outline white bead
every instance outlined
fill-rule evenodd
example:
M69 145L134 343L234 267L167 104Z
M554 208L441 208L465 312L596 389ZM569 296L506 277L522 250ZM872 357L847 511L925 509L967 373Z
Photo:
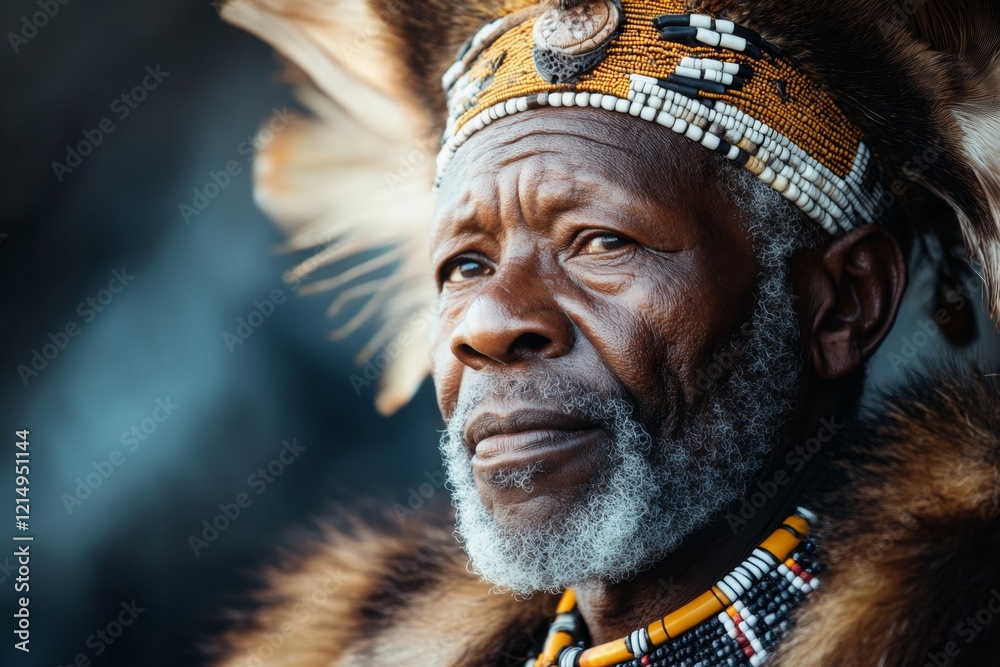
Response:
M619 98L615 103L614 108L615 112L623 113L627 112L631 106L628 100Z
M701 142L704 146L710 150L716 150L721 143L721 139L713 133L706 132L702 138Z
M527 97L522 97L517 99L516 107L519 112L527 111L529 107L529 103Z
M838 233L840 230L838 226L832 217L828 213L824 213L824 215L820 218L819 222L829 233L834 234Z
M653 121L655 119L657 111L654 107L650 106L646 106L641 109L640 116L643 120L649 121Z
M505 112L509 115L517 112L517 99L506 100L505 107Z
M725 581L719 581L716 585L724 594L728 599L730 604L738 598L738 594L729 587Z
M579 107L585 107L589 106L590 96L590 92L582 92L575 95L575 105Z
M745 589L748 589L752 586L753 580L751 576L744 570L740 572L741 568L737 568L730 574L735 578L742 584Z
M666 127L672 127L676 119L672 115L665 111L661 111L657 116L656 121L659 124Z
M702 71L697 69L690 68L682 66L678 66L673 73L679 75L697 79L701 79L703 75Z
M631 74L629 78L631 82L639 84L646 83L655 84L658 82L655 78L643 75L635 74Z
M638 117L641 113L644 107L643 103L636 100L631 103L629 107L628 112L632 117Z
M694 141L700 142L705 132L699 127L693 124L690 124L685 132L685 136Z
M549 97L549 105L553 107L558 107L562 106L562 95L558 93L552 93Z
M723 48L735 51L741 52L746 49L747 43L745 38L730 34L721 34L718 33L720 38L719 45Z
M594 108L598 108L601 106L604 95L599 93L593 93L590 98L590 106Z
M702 28L697 28L696 40L710 46L719 46L722 36L716 32Z
M536 102L540 105L548 105L548 100L549 94L546 92L542 92L537 95Z
M711 17L705 15L691 14L689 17L689 26L692 27L710 29L712 26L712 21Z
M616 106L618 99L611 95L604 95L602 102L602 108L609 111L614 110Z
M562 105L567 107L574 106L575 100L575 94L571 92L564 92L562 95Z

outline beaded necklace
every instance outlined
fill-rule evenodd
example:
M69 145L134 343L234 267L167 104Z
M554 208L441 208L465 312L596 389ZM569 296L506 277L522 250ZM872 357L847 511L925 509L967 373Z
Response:
M820 569L814 559L815 543L807 536L817 517L800 506L744 561L709 590L670 614L632 632L626 637L586 649L578 636L582 623L573 589L567 589L560 600L541 653L527 662L525 667L697 667L703 665L759 665L774 648L789 624L791 611L821 582L816 576Z

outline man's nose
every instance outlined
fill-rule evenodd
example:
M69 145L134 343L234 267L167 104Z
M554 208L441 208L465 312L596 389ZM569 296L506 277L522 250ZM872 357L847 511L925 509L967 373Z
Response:
M575 339L574 326L553 298L553 291L538 273L513 269L499 272L490 278L489 283L469 307L462 322L452 331L451 350L458 359L471 368L481 370L493 364L507 365L529 360L554 358L567 354L572 348Z

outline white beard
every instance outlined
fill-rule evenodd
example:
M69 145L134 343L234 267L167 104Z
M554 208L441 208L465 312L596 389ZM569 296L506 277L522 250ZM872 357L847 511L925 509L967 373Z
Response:
M589 581L619 582L675 550L684 539L730 503L743 496L754 475L764 466L777 441L779 430L794 407L801 363L796 350L797 326L783 268L770 265L759 288L750 327L715 354L717 360L731 360L708 389L700 408L684 421L678 437L656 441L631 416L632 406L622 398L610 399L556 377L496 380L475 392L462 392L440 443L457 513L457 531L477 573L500 589L527 595L540 591L554 592ZM493 394L562 405L564 410L599 422L611 437L605 465L576 502L565 505L538 524L513 528L500 524L482 502L473 477L468 450L462 436L469 414L485 397ZM492 485L529 489L536 469L510 470L489 480Z

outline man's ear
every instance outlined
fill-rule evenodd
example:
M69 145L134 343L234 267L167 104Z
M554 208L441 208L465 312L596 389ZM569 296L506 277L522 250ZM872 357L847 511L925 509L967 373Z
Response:
M800 323L806 355L818 377L827 380L836 380L847 376L860 366L876 350L894 323L907 279L906 263L898 240L882 225L870 225L854 229L818 248L801 253L792 259L791 268L792 285L801 306L799 310Z

